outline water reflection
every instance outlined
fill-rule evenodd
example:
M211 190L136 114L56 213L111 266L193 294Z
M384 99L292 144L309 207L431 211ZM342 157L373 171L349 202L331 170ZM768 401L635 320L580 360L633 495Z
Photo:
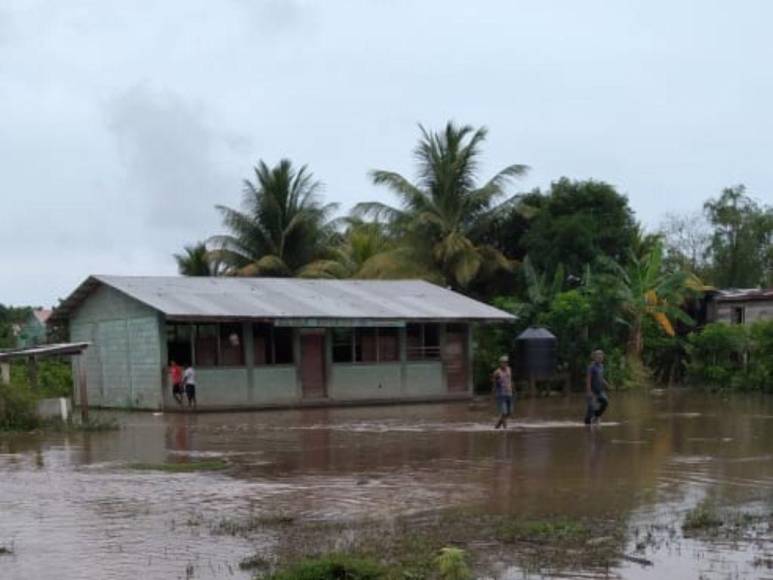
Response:
M227 414L117 414L124 427L119 432L0 438L0 545L14 544L14 556L0 558L0 577L5 579L49 577L54 569L59 579L88 578L182 577L193 568L196 578L248 577L234 565L255 547L240 538L210 535L206 522L252 514L286 513L303 521L393 516L451 506L473 506L487 511L537 517L548 514L615 518L634 526L658 519L672 520L707 494L726 502L773 501L773 401L766 397L739 397L729 399L667 391L656 397L621 395L613 397L606 425L589 429L582 424L583 400L578 397L524 401L508 431L494 431L492 409L467 404L337 409ZM710 552L720 560L693 557L700 544L684 543L682 552L651 553L658 565L648 571L628 562L617 571L623 577L637 578L675 566L688 576L720 577L739 566L748 571L755 556L742 551ZM189 461L208 457L224 457L233 467L228 472L173 474L127 470L131 462Z

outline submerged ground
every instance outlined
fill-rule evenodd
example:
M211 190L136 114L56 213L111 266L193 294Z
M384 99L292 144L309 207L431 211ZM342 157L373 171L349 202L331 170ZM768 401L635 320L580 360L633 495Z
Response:
M539 399L520 402L508 432L494 432L491 406L484 403L222 414L121 414L118 432L0 436L0 578L7 580L38 578L76 579L249 578L256 572L238 566L248 557L259 571L306 554L353 550L393 559L450 544L464 547L480 577L746 578L773 577L773 398L761 396L724 397L679 391L657 391L647 394L613 394L606 424L592 430L581 424L582 397Z

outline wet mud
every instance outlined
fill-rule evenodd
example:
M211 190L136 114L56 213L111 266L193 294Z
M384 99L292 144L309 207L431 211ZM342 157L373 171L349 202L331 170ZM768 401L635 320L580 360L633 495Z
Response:
M773 397L755 396L728 397L676 391L650 395L613 393L605 423L591 429L582 424L583 397L521 400L507 431L493 431L494 409L475 403L217 414L106 414L122 423L120 431L0 436L0 579L56 578L63 580L86 578L250 578L255 571L238 566L248 558L268 566L296 553L323 549L344 549L381 538L421 533L462 545L472 556L476 572L489 578L558 577L667 578L773 578ZM700 506L711 506L722 524L684 531L685 518Z

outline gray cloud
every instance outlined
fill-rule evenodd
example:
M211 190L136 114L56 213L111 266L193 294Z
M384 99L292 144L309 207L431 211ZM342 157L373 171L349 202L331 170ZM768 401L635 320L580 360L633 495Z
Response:
M138 85L120 94L106 106L108 126L115 139L125 171L126 190L131 192L132 200L147 227L176 229L190 232L192 224L211 221L213 201L222 197L230 180L219 171L216 148L228 143L239 143L239 138L231 136L228 140L208 125L206 109L200 105L192 105L170 92L155 94L146 87Z
M640 220L653 227L665 211L691 211L726 185L744 182L759 199L772 201L773 169L767 157L773 146L773 78L768 71L773 49L768 30L773 5L763 0L750 0L741 7L716 0L632 3L601 0L534 2L443 0L233 0L221 3L195 0L134 4L75 0L71 2L11 0L0 7L0 254L0 302L46 304L70 291L88 273L174 273L173 251L220 230L213 204L239 205L242 181L260 157L271 163L284 156L307 165L326 183L326 198L348 207L359 200L389 197L369 182L366 171L376 167L414 174L412 150L419 122L434 129L450 119L490 128L481 174L486 175L507 164L520 161L534 168L519 188L543 186L561 175L608 180L628 194Z

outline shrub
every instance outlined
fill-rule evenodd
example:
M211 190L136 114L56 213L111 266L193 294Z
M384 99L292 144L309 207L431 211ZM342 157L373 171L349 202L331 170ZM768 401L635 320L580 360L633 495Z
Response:
M36 394L43 398L58 397L69 397L72 392L72 368L69 360L52 358L37 361L37 385L34 385ZM17 361L11 364L11 375L13 384L30 386L27 362Z
M303 560L271 576L271 580L378 580L384 578L386 572L384 568L374 561L355 557L343 554L329 554L323 556Z
M687 533L718 528L725 523L713 505L704 501L689 512L687 513L682 527L683 531Z
M442 580L470 580L473 576L466 562L466 555L463 549L452 547L446 547L441 549L440 554L436 559L436 563L439 575Z
M749 330L749 342L750 350L748 360L748 382L750 387L764 391L773 391L773 321L761 321L753 324Z
M28 386L12 383L8 385L0 383L0 430L29 430L37 428L40 424L36 411L37 397Z
M687 351L690 357L688 365L688 373L691 381L710 387L725 388L738 385L738 377L744 370L744 359L748 344L746 327L740 326L733 326L720 323L713 323L708 325L700 332L690 335L688 339Z
M727 389L773 391L773 321L760 321L748 326L717 323L707 325L701 332L690 335L687 348L690 359L688 366L688 374L691 382L714 388Z

